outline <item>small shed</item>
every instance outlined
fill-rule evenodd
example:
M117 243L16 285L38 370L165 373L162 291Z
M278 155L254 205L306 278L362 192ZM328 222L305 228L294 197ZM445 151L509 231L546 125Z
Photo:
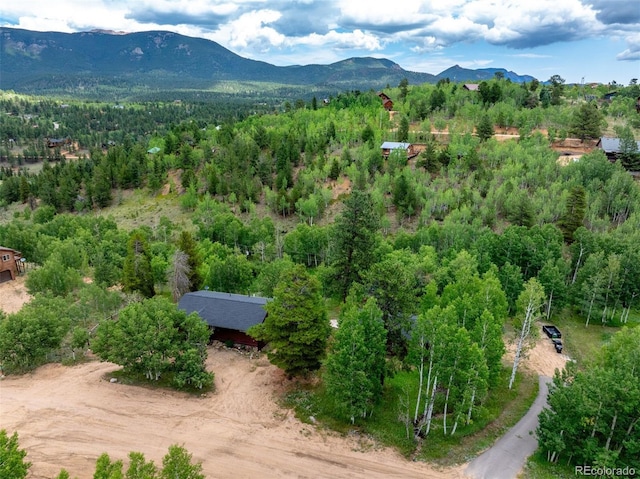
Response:
M479 89L479 84L473 83L467 83L463 85L463 89L470 91L478 91Z
M387 159L391 153L396 150L403 150L406 152L407 158L411 158L417 154L414 147L411 143L401 142L394 142L386 141L381 145L382 155Z
M17 274L24 271L24 263L22 255L20 252L11 248L0 246L0 283L17 279L16 278Z
M611 137L601 137L596 144L596 147L602 150L610 161L615 162L618 158L620 154L620 139ZM640 141L637 141L638 152L640 150Z
M260 348L264 345L247 334L247 330L252 326L263 323L267 315L264 307L270 300L269 298L257 297L221 292L201 291L203 290L184 294L178 304L178 308L189 314L195 311L213 330L211 340L228 341Z

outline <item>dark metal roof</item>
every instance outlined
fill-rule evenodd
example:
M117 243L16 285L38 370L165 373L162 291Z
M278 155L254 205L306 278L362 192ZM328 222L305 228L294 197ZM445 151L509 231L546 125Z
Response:
M262 323L266 317L264 306L271 299L259 297L253 297L236 294L206 291L198 291L184 294L177 305L188 314L195 312L210 326L235 330L246 332L251 326Z

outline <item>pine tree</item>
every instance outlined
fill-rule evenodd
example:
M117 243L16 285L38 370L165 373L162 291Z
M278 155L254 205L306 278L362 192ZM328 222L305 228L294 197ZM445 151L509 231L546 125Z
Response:
M271 362L285 371L288 377L304 375L319 368L324 357L330 329L325 304L320 292L320 282L308 274L304 266L298 264L293 268L283 271L274 292L274 299L265 306L267 316L264 322L249 329L249 334L256 339L269 343L268 356Z
M481 141L485 141L490 138L494 135L494 128L490 116L486 114L481 117L480 121L476 127L476 132Z
M177 246L187 257L187 262L189 270L188 274L189 284L189 291L195 291L200 288L202 281L199 271L200 263L201 265L200 256L198 249L198 245L191 232L184 230L180 233Z
M146 240L140 231L134 231L130 236L127 249L127 255L124 262L123 269L123 291L130 292L138 291L144 296L149 298L155 295L154 283L151 266L151 259Z
M562 232L565 242L569 244L573 241L573 234L579 227L583 225L586 211L586 193L584 187L580 186L575 186L571 188L566 204L565 212L558 222L558 225Z
M601 136L603 117L595 103L589 102L581 105L573 114L570 131L572 135L582 140L599 138Z
M380 221L375 211L371 195L367 192L356 189L344 203L344 210L336 220L333 235L335 246L333 263L334 277L343 299L346 299L348 290L354 282L360 282L365 272L375 260L373 253L377 244L377 233Z

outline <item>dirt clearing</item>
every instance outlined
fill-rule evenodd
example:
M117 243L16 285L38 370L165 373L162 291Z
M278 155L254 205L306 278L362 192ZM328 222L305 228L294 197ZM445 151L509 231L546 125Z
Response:
M16 312L20 310L23 304L31 299L30 295L27 292L24 283L26 276L22 275L17 277L16 280L4 282L0 284L0 311L3 311L8 314Z
M8 376L0 382L0 428L18 432L21 446L28 452L27 460L33 463L30 474L31 479L52 478L64 467L71 475L83 479L92 477L97 457L105 451L114 459L125 459L129 451L138 451L159 464L171 444L184 445L202 465L207 478L268 478L285 477L308 478L387 478L391 477L422 478L463 478L460 468L439 471L425 464L408 461L392 450L377 446L373 441L355 436L344 437L299 422L289 410L278 407L274 395L283 390L285 380L280 370L269 364L265 356L252 359L235 351L210 347L208 367L216 373L217 391L201 398L179 393L111 383L104 378L119 367L112 364L95 361L72 367L49 364L26 376Z
M537 328L540 333L535 345L526 355L521 361L520 366L543 376L553 377L556 369L562 370L565 366L567 362L572 360L568 356L562 353L557 353L552 342L541 330L541 324L537 323L532 327ZM507 351L504 357L505 364L512 366L516 347L515 341L507 344Z

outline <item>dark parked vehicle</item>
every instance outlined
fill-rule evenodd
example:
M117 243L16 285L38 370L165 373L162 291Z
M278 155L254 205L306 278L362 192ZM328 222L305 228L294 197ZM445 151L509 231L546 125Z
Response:
M554 345L555 349L557 353L561 353L563 349L563 344L561 340L559 339L553 338L552 341Z
M544 333L550 338L560 338L562 337L561 333L558 328L552 325L544 325L542 328Z

